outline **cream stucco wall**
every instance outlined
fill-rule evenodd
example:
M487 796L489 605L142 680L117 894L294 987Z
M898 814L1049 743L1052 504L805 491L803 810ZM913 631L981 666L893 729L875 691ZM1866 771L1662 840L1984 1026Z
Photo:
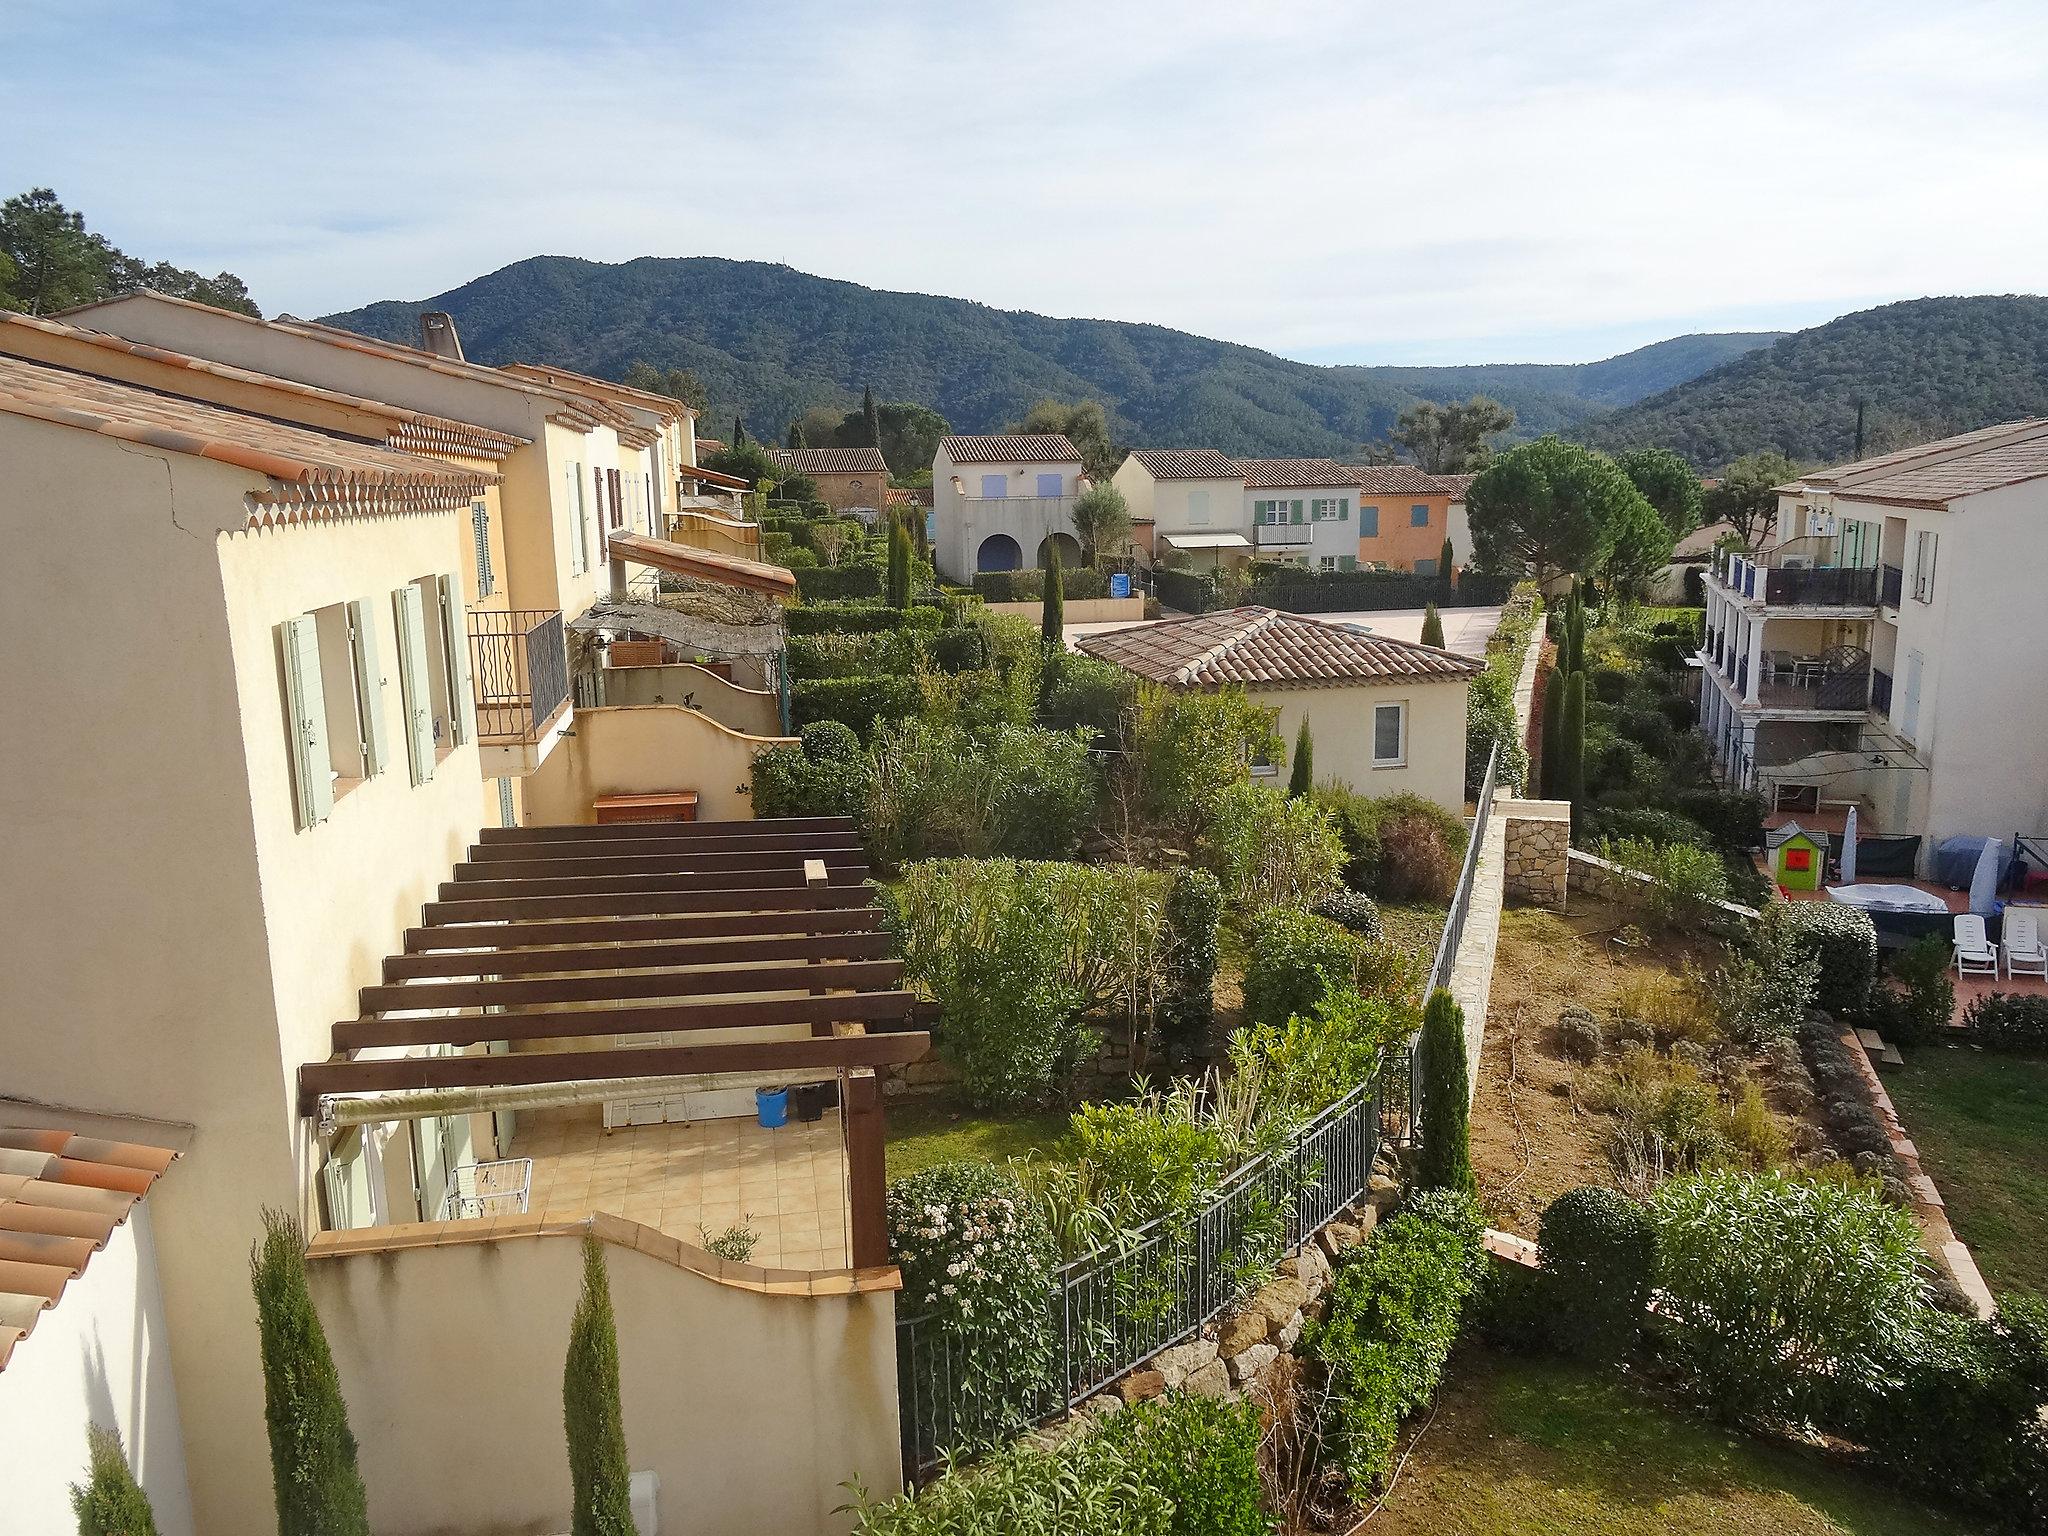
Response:
M1373 798L1411 792L1461 814L1465 804L1466 697L1469 685L1461 681L1332 688L1247 689L1251 702L1279 710L1277 729L1290 753L1304 714L1312 735L1316 781L1334 780ZM1377 766L1372 760L1372 708L1379 703L1407 704L1407 740L1404 766ZM1287 765L1282 763L1275 774L1284 780Z
M1022 567L1034 567L1040 543L1051 533L1073 536L1071 508L1083 470L1079 460L1056 463L995 463L954 466L942 445L935 455L933 473L934 519L937 532L933 555L942 573L957 580L970 582L977 569L977 553L985 540L1004 533L1018 542ZM1036 493L1039 474L1059 474L1063 491L1060 498L1040 498ZM1008 494L1001 498L981 496L983 476L1002 476ZM962 484L957 490L952 483L956 475Z
M620 1349L623 1421L632 1469L657 1473L659 1529L689 1536L791 1536L848 1530L843 1482L857 1477L878 1493L898 1486L893 1293L885 1290L827 1296L773 1295L720 1282L666 1258L608 1241L605 1252ZM375 1528L383 1536L439 1536L453 1532L555 1533L568 1528L570 1487L562 1427L562 1370L582 1266L578 1232L313 1259L311 1285L350 1405Z
M1251 519L1243 479L1156 479L1135 456L1128 456L1111 481L1124 494L1134 519L1152 518L1156 553L1171 548L1157 543L1161 536L1183 533L1238 533L1250 537ZM1206 497L1206 517L1196 520L1193 502L1197 495ZM1214 553L1203 556L1205 564Z
M594 820L592 802L597 796L691 790L697 792L699 820L751 819L750 778L753 754L783 738L744 735L724 727L706 714L674 704L607 708L577 711L574 732L525 783L524 824L590 823Z
M605 703L617 706L676 704L700 710L731 730L754 736L778 736L781 729L779 696L776 692L742 687L696 664L679 663L666 665L606 668L603 677Z
M157 1282L149 1206L139 1205L65 1291L58 1307L40 1317L30 1337L18 1346L0 1380L0 1445L5 1445L5 1472L0 1474L0 1536L50 1536L75 1529L68 1485L84 1479L88 1458L86 1428L93 1423L117 1431L131 1466L150 1501L159 1536L191 1536L195 1533L162 1298Z

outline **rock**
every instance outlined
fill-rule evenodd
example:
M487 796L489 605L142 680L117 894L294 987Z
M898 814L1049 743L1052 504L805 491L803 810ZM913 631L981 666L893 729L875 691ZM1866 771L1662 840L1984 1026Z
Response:
M1273 1342L1282 1353L1291 1353L1299 1341L1305 1325L1305 1316L1298 1312L1289 1323L1273 1336Z
M1167 1387L1172 1388L1184 1386L1190 1376L1218 1358L1217 1342L1204 1338L1198 1338L1189 1342L1163 1351L1155 1358L1154 1367L1162 1376Z
M1285 1325L1309 1299L1308 1289L1297 1279L1282 1276L1267 1284L1254 1297L1250 1308L1264 1314L1269 1323L1269 1334Z
M1230 1379L1241 1387L1255 1378L1278 1357L1280 1350L1272 1343L1260 1343L1230 1358L1228 1364Z
M1163 1372L1156 1369L1147 1369L1131 1373L1118 1383L1115 1389L1125 1403L1133 1403L1161 1395L1166 1389L1167 1383Z
M1356 1247L1362 1239L1362 1231L1359 1226L1341 1220L1332 1222L1324 1229L1323 1236L1326 1247L1333 1255Z
M1378 1210L1384 1210L1398 1204L1400 1197L1400 1186L1395 1180L1384 1175L1374 1174L1368 1182L1367 1202Z
M1361 1241L1374 1229L1382 1213L1377 1207L1367 1204L1359 1214L1358 1223Z
M1189 1376L1184 1385L1184 1390L1194 1395L1212 1398L1223 1398L1228 1396L1230 1387L1230 1374L1224 1362L1217 1358Z
M1327 1258L1314 1243L1304 1244L1299 1254L1283 1261L1278 1267L1279 1273L1299 1280L1312 1291L1329 1275L1330 1267Z
M1104 1392L1085 1400L1081 1405L1081 1411L1097 1417L1109 1417L1122 1410L1126 1402L1120 1397L1110 1392Z
M1234 1357L1254 1345L1264 1343L1276 1324L1264 1313L1254 1306L1223 1320L1219 1327L1216 1345L1217 1352L1224 1357Z

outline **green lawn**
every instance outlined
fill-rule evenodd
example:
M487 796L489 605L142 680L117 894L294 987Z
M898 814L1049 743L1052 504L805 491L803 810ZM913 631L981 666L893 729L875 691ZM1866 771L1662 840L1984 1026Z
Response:
M2048 1194L2048 1061L1938 1046L1913 1049L1905 1067L1884 1069L1884 1082L1925 1167L1940 1188L1951 1224L1970 1249L1993 1292L2019 1288L2048 1294Z
M945 1161L980 1160L997 1162L1035 1152L1055 1151L1066 1140L1070 1116L1061 1110L1001 1111L974 1109L950 1095L894 1099L887 1105L886 1173L892 1179Z
M1505 1356L1467 1347L1453 1361L1435 1419L1402 1472L1386 1505L1366 1529L1367 1536L1627 1536L1653 1532L1675 1536L1955 1536L1981 1526L1936 1514L1849 1466L1815 1454L1756 1441L1691 1417L1637 1387L1565 1362Z

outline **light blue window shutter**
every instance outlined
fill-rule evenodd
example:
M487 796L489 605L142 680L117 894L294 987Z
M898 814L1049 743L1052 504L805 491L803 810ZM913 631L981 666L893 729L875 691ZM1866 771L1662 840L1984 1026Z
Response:
M383 711L385 680L381 670L381 659L370 602L355 599L348 604L350 637L357 692L357 704L365 756L365 777L371 777L382 771L388 762L387 736Z
M426 639L420 587L409 582L395 591L393 597L398 643L401 690L407 726L408 753L412 784L418 785L431 779L434 766L434 739L431 698L426 669Z
M1411 507L1411 526L1418 527L1427 527L1429 522L1429 507L1425 504L1416 504Z
M283 621L277 628L283 659L297 823L301 831L325 820L332 810L331 760L325 737L325 710L316 622L309 614Z
M1008 479L1007 474L982 474L980 478L980 498L985 499L1000 499L1007 497Z
M1061 473L1038 473L1037 478L1037 494L1042 498L1058 498L1064 494L1064 482Z
M1376 505L1361 505L1360 509L1359 530L1361 537L1377 537L1379 509Z
M445 673L450 686L453 745L463 745L475 738L475 703L471 684L466 629L460 592L453 576L443 575L438 578L441 630L446 659Z

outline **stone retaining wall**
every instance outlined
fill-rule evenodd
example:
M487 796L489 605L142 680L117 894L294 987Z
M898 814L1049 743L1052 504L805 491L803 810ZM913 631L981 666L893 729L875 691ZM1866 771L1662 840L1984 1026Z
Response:
M1568 802L1513 799L1495 802L1494 813L1506 820L1505 865L1505 897L1553 910L1564 911L1568 898L1570 807Z
M1571 891L1580 892L1623 905L1640 906L1648 900L1650 889L1655 883L1651 877L1573 847L1568 854L1568 886ZM1713 901L1706 904L1726 916L1744 923L1758 922L1763 915L1758 909L1727 901Z

